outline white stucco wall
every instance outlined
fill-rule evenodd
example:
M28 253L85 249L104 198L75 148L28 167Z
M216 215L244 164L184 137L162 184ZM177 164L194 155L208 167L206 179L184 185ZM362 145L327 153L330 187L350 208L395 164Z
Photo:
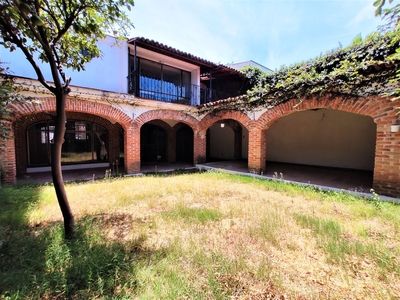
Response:
M234 131L227 126L221 129L220 123L214 123L210 128L210 156L213 158L225 159L229 160L230 159L234 159Z
M376 139L376 126L372 118L354 114L339 111L324 109L318 110L310 110L291 114L276 121L267 131L267 161L273 161L302 164L365 170L373 170L374 166L375 147Z
M80 72L69 69L64 70L67 76L72 78L71 85L79 86L109 91L123 93L127 93L128 57L128 50L126 41L115 41L117 40L109 35L107 38L98 42L99 47L103 57L97 58L93 58L93 60L85 66L86 70ZM0 46L0 58L10 69L12 75L30 78L37 79L37 76L29 62L26 59L21 50L17 49L16 51L12 52ZM35 60L43 72L47 81L52 81L52 79L49 67L38 59Z
M213 158L228 159L234 159L234 131L228 126L221 128L220 123L214 123L210 128L210 156ZM241 158L246 159L248 158L248 140L249 136L248 131L245 127L240 124L242 127L242 154Z

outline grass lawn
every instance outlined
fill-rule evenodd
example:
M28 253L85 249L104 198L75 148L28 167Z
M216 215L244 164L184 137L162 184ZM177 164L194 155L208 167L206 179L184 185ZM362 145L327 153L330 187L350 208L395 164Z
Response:
M400 299L400 205L379 202L378 196L372 201L338 192L323 192L307 187L218 172L135 177L66 184L66 189L77 221L78 239L64 242L62 218L52 185L18 186L0 188L0 299L327 299Z

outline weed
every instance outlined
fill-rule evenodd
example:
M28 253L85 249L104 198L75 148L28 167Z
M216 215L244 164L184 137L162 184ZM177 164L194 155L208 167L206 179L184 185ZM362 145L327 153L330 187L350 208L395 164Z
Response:
M369 191L372 193L372 197L371 202L373 205L377 210L381 210L383 205L383 204L379 196L375 191L376 190L372 189Z

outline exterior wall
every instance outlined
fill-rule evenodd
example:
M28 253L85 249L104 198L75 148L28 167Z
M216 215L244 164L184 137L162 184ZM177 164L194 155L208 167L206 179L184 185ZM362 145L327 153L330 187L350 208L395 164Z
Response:
M72 78L71 84L77 86L123 93L127 93L128 59L128 49L126 41L117 40L113 37L109 36L98 42L98 46L102 54L100 58L93 58L91 62L85 65L85 71L78 72L66 68L64 71L66 75ZM0 56L2 61L6 63L13 75L29 78L36 79L37 76L32 67L28 64L26 59L22 52L18 49L12 53L7 49L0 47ZM52 78L48 64L43 63L36 57L36 62L42 70L46 79L51 82ZM99 74L104 74L104 76L99 76Z

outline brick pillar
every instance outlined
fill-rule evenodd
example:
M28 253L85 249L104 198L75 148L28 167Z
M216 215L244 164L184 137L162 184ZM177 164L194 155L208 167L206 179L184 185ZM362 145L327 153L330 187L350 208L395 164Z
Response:
M1 176L0 180L2 180L6 183L10 183L15 184L16 182L16 157L15 150L14 131L11 122L6 121L2 121L0 125L4 128L8 128L10 130L9 139L4 140L0 138L0 164Z
M396 197L400 197L400 132L390 132L390 120L384 124L377 124L377 132L375 156L374 176L373 183L373 189L379 194Z
M125 166L125 170L127 174L133 174L140 173L140 130L137 126L133 126L126 128L124 135L124 143L125 149L124 154L125 158L124 160Z
M110 166L112 166L116 164L119 164L119 158L120 146L119 144L120 128L119 124L115 124L110 127L108 134L109 146L108 148L109 152L108 154L109 158Z
M249 172L259 174L263 172L264 174L266 166L266 132L261 129L255 126L251 125L249 128L249 141L248 166Z
M194 133L194 165L199 164L205 163L206 161L206 130L198 131L196 130Z

